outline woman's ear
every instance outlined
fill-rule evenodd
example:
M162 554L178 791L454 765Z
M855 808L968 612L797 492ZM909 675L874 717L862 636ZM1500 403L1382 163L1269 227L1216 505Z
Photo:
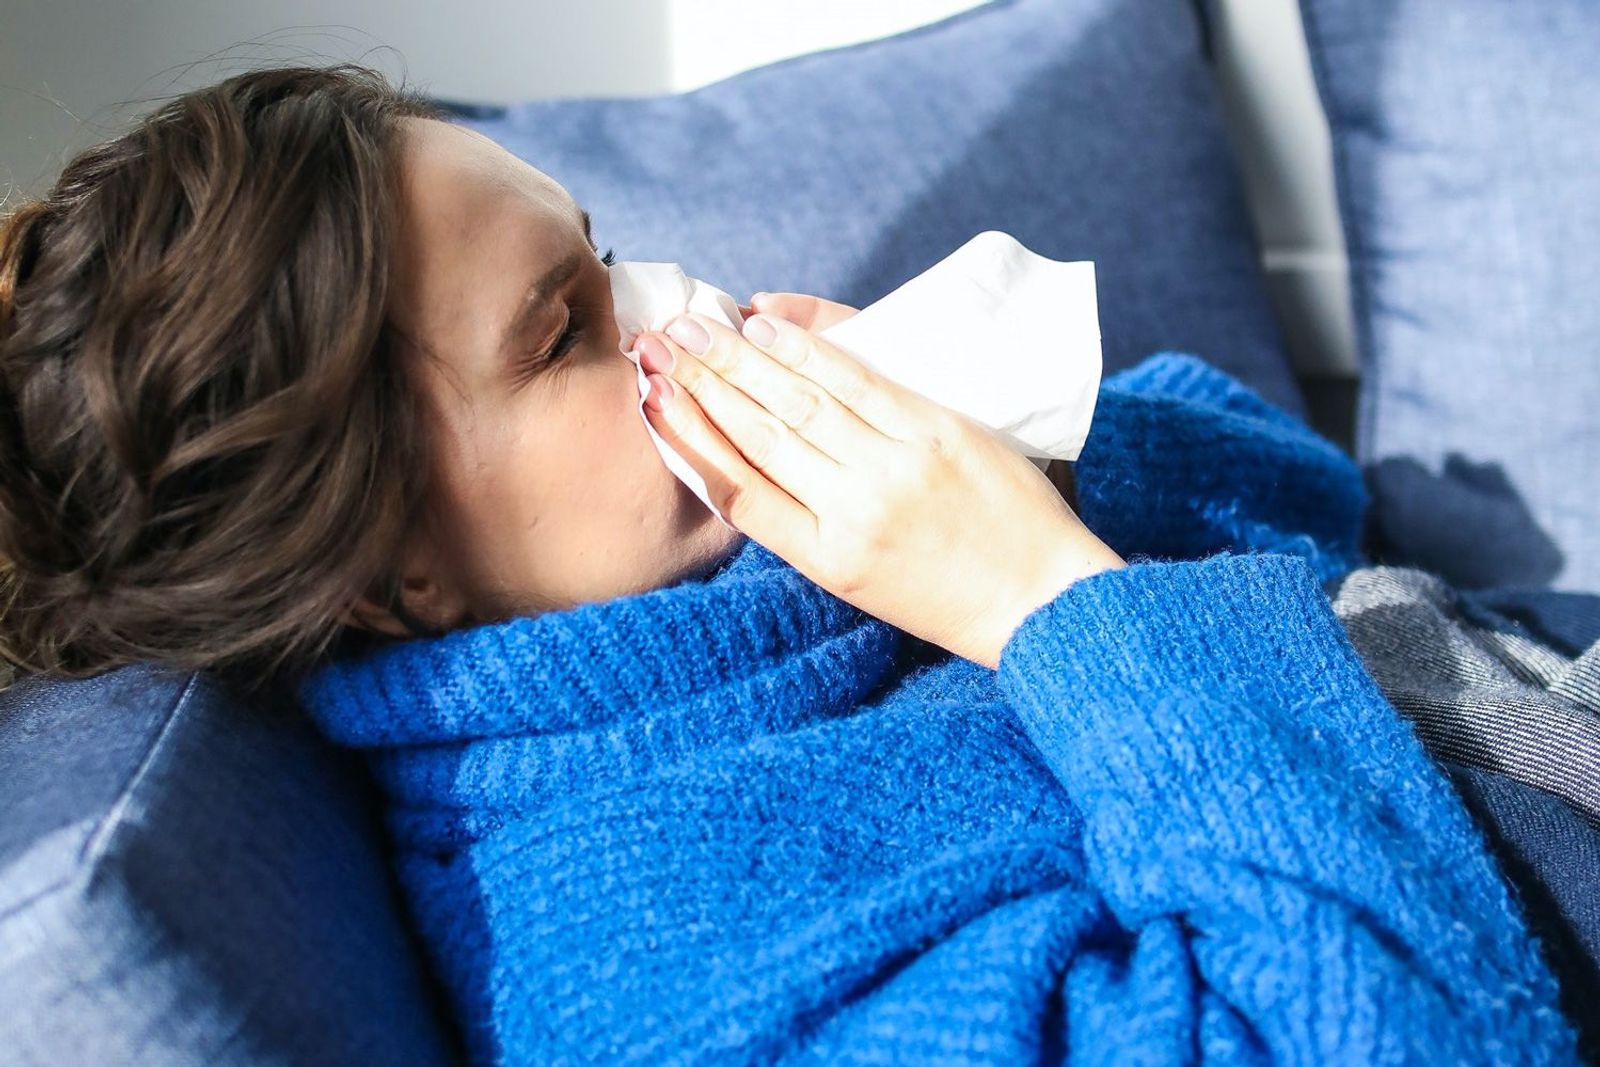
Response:
M452 611L445 606L446 599L437 583L427 577L407 578L403 580L400 592L400 604L404 611L417 620L442 630L454 629L465 612ZM345 625L401 638L417 636L387 605L380 604L369 595L363 594L346 611L342 619Z
M402 612L439 631L455 630L472 619L469 603L451 574L444 572L439 566L440 557L419 538L408 554L397 595ZM401 638L417 636L388 604L377 602L369 592L361 595L346 611L342 619L345 625Z

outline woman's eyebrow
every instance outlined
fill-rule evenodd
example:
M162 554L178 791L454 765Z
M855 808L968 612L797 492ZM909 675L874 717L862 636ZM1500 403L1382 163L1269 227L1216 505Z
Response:
M587 257L582 252L569 254L533 283L521 299L502 331L498 351L503 354L509 352L525 332L544 305L562 285L566 284L579 270ZM589 212L580 209L585 238L592 251L594 247Z
M502 330L499 349L502 353L510 350L517 340L523 336L532 321L557 289L571 279L578 271L588 254L582 253L571 253L533 283L523 296Z
M499 342L499 354L506 355L523 335L554 292L572 280L586 258L583 253L573 253L552 267L530 285L502 330ZM590 251L596 251L594 234L588 212L579 207L578 214L584 224L584 240L589 243Z

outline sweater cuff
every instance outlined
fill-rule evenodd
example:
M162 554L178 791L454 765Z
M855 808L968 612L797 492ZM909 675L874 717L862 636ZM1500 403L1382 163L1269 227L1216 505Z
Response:
M1071 694L1077 715L1120 718L1167 694L1199 691L1210 697L1281 706L1299 704L1321 693L1348 692L1351 685L1383 700L1332 611L1314 568L1299 556L1263 553L1243 555L1222 554L1194 561L1136 563L1079 580L1027 616L1003 647L996 672L1004 694L1018 707L1037 703L1042 694Z
M1211 864L1263 866L1350 899L1367 899L1357 882L1389 883L1392 833L1388 797L1439 823L1436 848L1455 843L1456 826L1422 768L1426 758L1364 669L1306 561L1293 555L1257 554L1168 563L1143 563L1085 578L1030 615L1002 649L997 682L1030 737L1088 821L1087 839L1108 869L1108 899L1126 922L1135 922L1206 896L1207 879L1184 865L1190 847L1204 841ZM1133 834L1143 843L1135 850L1114 843Z

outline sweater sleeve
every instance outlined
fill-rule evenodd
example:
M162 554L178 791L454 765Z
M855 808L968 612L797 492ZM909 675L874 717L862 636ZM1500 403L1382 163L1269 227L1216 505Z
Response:
M1304 559L1261 553L1177 563L1141 563L1079 581L1027 617L1002 650L997 681L1037 747L1083 815L1090 873L1113 914L1128 931L1182 929L1200 981L1256 1033L1276 1061L1569 1063L1575 1055L1572 1033L1557 1006L1557 990L1475 827L1445 781L1365 671Z
M1358 467L1338 447L1223 372L1185 353L1160 353L1106 380L1100 392L1090 434L1075 467L1078 511L1087 526L1126 558L1192 559L1224 551L1269 551L1296 554L1308 560L1324 581L1362 562L1358 544L1368 499Z

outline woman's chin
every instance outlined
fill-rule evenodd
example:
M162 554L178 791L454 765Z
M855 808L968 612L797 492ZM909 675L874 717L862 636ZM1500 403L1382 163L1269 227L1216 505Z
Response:
M719 567L730 559L749 540L747 535L725 524L696 497L693 502L703 513L704 531L700 534L704 544L704 562L700 573L707 573Z
M711 509L683 482L674 476L672 480L675 485L673 507L677 511L672 526L680 545L693 551L698 560L694 568L697 573L706 573L723 563L745 543L747 535L723 523Z
M748 541L748 536L736 530L726 527L712 515L711 522L718 528L715 536L719 536L720 540L708 554L706 560L698 570L698 576L703 579L718 571L730 561Z
M672 480L675 486L675 501L674 506L677 512L677 526L682 531L699 530L708 523L720 525L715 515L688 485L674 476Z

